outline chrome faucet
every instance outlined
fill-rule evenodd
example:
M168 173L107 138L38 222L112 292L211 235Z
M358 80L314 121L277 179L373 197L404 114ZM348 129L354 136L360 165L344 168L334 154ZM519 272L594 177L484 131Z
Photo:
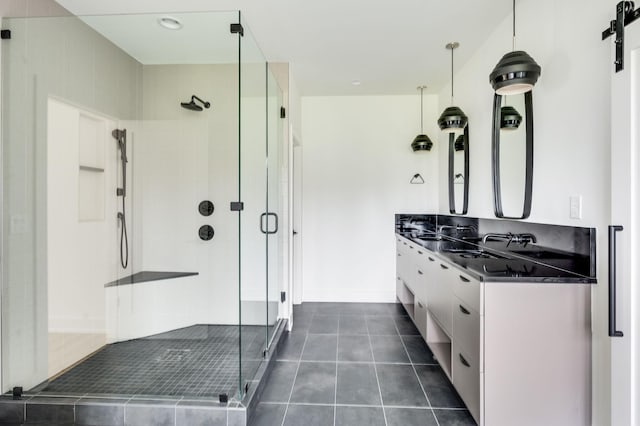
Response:
M536 237L532 234L528 233L517 234L509 233L505 234L491 233L487 233L482 237L482 242L485 243L489 240L503 240L507 241L507 245L508 247L511 243L522 244L525 248L528 243L537 243Z

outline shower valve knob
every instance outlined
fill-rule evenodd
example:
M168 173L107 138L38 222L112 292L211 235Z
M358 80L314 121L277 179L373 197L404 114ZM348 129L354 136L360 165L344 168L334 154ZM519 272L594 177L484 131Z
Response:
M198 235L199 233L199 238L204 241L208 241L212 239L214 235L214 230L212 226L208 225L203 225L203 226L199 228Z
M210 216L214 211L214 206L212 202L208 200L204 200L199 204L198 209L199 213L203 216Z

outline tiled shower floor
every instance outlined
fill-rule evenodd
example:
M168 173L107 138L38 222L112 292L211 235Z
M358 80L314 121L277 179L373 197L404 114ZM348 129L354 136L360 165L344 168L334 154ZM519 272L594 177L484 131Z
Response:
M227 393L231 399L239 388L239 373L240 369L238 339L240 330L238 326L210 325L195 325L148 337L108 345L87 359L38 389L42 393L78 395L95 395L112 394L199 397L217 398L219 394ZM262 359L262 351L265 346L265 326L242 326L242 377L251 380Z

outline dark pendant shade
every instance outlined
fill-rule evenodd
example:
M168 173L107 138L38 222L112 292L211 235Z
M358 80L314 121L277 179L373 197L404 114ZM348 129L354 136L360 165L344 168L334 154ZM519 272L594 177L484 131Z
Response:
M427 135L423 134L420 134L416 136L411 144L411 146L414 152L419 151L430 151L433 145L433 143Z
M514 107L510 106L505 106L501 108L500 128L506 130L514 130L518 128L522 121L522 117Z
M454 143L454 150L457 151L463 151L464 149L464 134L462 134L457 137Z
M452 132L459 131L463 131L468 122L468 118L461 109L455 106L452 106L445 109L438 120L438 124L441 130L446 131L448 130Z
M530 91L537 81L541 74L541 67L537 64L533 58L523 51L513 51L504 55L490 74L490 82L496 93L500 95L511 95L523 93Z

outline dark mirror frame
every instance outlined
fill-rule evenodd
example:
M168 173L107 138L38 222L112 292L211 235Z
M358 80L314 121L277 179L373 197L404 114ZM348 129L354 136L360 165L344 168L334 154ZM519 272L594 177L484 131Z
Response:
M462 212L460 213L456 212L454 182L455 178L454 164L455 148L455 141L456 137L454 133L449 133L449 158L448 162L449 192L449 213L457 215L466 215L468 210L469 186L469 125L467 125L464 130L464 152L463 201Z
M495 216L499 218L518 219L525 219L529 217L531 211L532 199L533 167L533 143L534 139L533 130L533 118L532 91L524 93L525 106L526 142L526 157L524 166L525 168L525 177L524 196L523 211L521 216L505 216L502 207L502 201L500 179L500 142L502 95L494 94L492 140L492 171L494 202L494 210Z

